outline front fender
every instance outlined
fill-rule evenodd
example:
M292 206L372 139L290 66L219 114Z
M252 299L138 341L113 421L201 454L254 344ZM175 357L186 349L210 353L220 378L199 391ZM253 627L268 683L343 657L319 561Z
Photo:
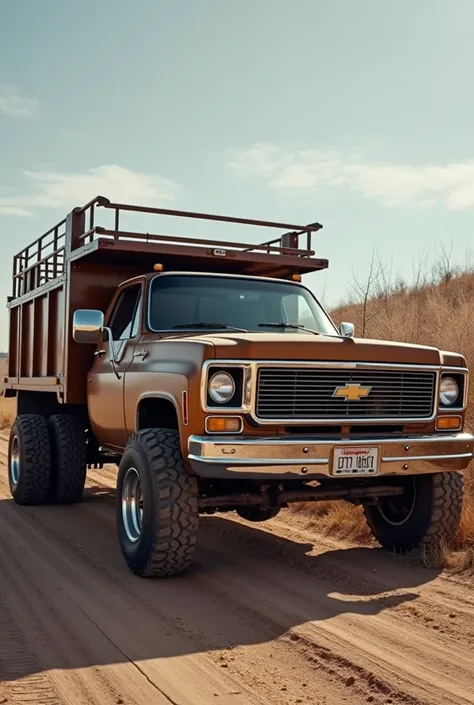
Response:
M128 437L139 429L139 412L141 403L147 399L162 399L173 405L177 418L183 455L187 456L187 448L189 412L189 389L187 376L179 374L170 374L162 375L155 373L151 377L148 373L143 381L135 380L133 384L126 385L125 396L125 418ZM153 379L153 389L150 389L150 379ZM155 374L161 379L155 381Z

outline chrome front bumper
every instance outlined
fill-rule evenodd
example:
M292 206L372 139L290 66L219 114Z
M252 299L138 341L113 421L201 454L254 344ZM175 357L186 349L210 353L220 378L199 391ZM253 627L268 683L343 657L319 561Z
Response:
M421 474L465 469L473 458L474 448L474 436L465 432L452 435L437 434L413 437L380 438L382 437L337 439L291 438L258 438L211 436L190 436L188 444L188 461L195 474L204 478L293 479L309 480L332 477L332 459L334 448L379 446L380 466L376 476Z

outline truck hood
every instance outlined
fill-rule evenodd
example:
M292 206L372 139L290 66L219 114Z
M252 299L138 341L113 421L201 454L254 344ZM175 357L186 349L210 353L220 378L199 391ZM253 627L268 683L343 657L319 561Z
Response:
M215 357L224 359L271 360L339 361L435 365L465 366L465 359L456 353L444 352L432 347L378 340L339 338L321 335L257 333L226 333L193 336L189 338L195 342L199 340L214 347Z

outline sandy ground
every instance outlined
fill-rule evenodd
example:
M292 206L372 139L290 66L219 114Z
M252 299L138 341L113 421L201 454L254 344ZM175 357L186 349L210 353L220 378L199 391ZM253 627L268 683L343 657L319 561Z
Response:
M474 587L374 549L346 546L308 534L299 518L285 513L268 523L258 526L224 517L205 517L193 572L168 581L144 581L132 575L123 562L116 537L114 507L114 470L90 472L84 502L72 507L20 508L11 501L6 480L6 442L0 441L0 704L31 703L38 705L133 705L251 705L395 703L445 705L474 704Z

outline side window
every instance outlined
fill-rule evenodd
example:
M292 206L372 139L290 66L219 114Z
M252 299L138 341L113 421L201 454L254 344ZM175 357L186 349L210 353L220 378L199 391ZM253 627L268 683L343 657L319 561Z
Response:
M124 341L134 337L138 334L140 323L140 306L142 286L139 284L124 289L121 293L115 306L111 317L110 326L112 333L113 341Z
M137 336L140 330L141 316L141 302L142 294L141 289L138 297L137 304L131 330L131 339Z

